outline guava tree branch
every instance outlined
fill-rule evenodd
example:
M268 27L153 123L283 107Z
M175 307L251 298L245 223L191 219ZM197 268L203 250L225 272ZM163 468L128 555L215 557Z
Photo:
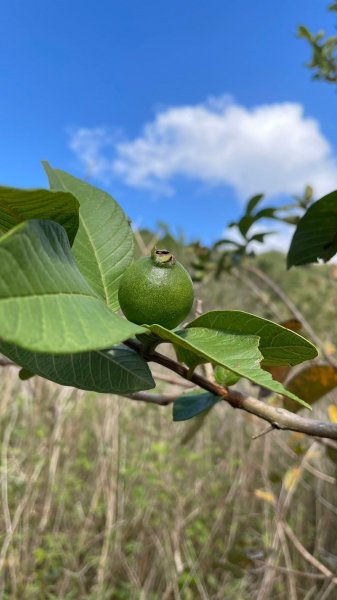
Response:
M0 355L0 366L15 366L13 362L4 358L3 359Z
M201 388L214 394L220 396L234 408L240 409L250 413L270 423L274 429L294 431L317 437L337 440L337 424L326 422L322 422L312 419L300 416L285 409L271 406L255 398L244 395L237 391L226 388L216 383L210 381L197 373L190 374L189 370L182 364L156 351L149 356L144 358L150 362L154 362L163 366L176 373L186 380L194 383ZM143 351L142 345L138 342L130 339L123 343L142 355ZM153 402L162 405L170 404L176 399L172 396L168 398L163 398ZM151 402L151 394L146 394L146 398L138 398L141 400ZM134 394L133 399L137 399Z
M147 358L148 362L154 362L167 368L189 382L194 384L203 389L221 397L226 401L234 408L240 409L250 413L270 423L274 429L295 431L320 438L329 438L337 441L337 424L319 421L302 417L285 409L271 406L255 398L241 394L241 393L224 387L215 383L196 373L190 374L189 370L183 365L172 359L156 351ZM175 394L153 394L145 392L139 392L134 394L126 395L131 399L166 406L173 403L178 396ZM139 342L130 339L123 343L143 356L143 350L142 346ZM0 366L17 366L13 362L6 359L0 358Z

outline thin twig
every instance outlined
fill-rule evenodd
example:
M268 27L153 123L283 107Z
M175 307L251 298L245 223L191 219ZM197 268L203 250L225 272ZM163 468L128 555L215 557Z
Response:
M153 394L145 392L136 392L131 394L122 394L126 397L130 399L144 402L149 403L153 403L162 406L166 406L171 404L181 395L176 393L171 395L167 394Z
M247 287L248 287L255 297L257 297L259 301L267 307L269 311L272 311L275 319L280 320L280 311L277 306L273 303L266 293L263 293L259 287L247 276L246 277L241 273L239 269L233 268L230 273L234 277L242 283Z
M283 529L281 523L276 523L276 529L279 539L285 562L287 568L288 594L289 600L297 600L296 581L293 573L292 572L292 566L290 554L285 534Z
M17 407L18 406L14 405L12 412L11 418L6 427L4 434L1 452L1 467L2 471L1 484L1 493L3 509L4 522L7 535L12 533L12 524L9 507L8 500L8 452L10 443L10 439L15 425L18 413Z
M328 578L337 586L337 576L331 571L323 564L317 559L305 548L289 526L286 522L282 522L282 526L286 534L303 558Z
M180 375L185 380L191 381L200 387L218 396L220 396L234 408L240 409L250 413L270 423L275 429L297 431L307 435L330 438L337 441L337 424L327 422L323 422L303 417L279 407L273 407L255 398L246 396L237 391L225 388L218 384L210 381L196 373L191 374L189 370L183 365L168 357L157 352L153 352L147 360L161 365ZM142 347L140 343L132 339L123 343L142 355Z
M259 559L255 559L254 563L255 562L262 566L252 570L253 572L257 572L261 570L261 567L275 570L281 572L285 573L290 572L288 568L272 564L268 564L268 563ZM291 569L291 572L296 575L313 579L325 579L326 577L325 575L302 571L294 569Z
M273 431L274 431L274 426L272 425L270 426L269 426L265 429L262 431L258 433L253 436L252 435L252 440L255 440Z
M12 525L11 530L7 532L4 538L2 546L0 553L0 575L3 570L8 549L12 540L16 530L19 524L21 516L28 502L32 492L41 472L44 465L46 461L44 455L36 466L27 484L25 492L20 502L17 507L12 520Z
M180 380L176 378L171 375L164 374L154 370L152 372L153 377L157 380L167 382L173 385L178 385L182 387L189 388L194 387L192 383L190 382Z
M13 366L18 367L18 365L17 365L11 361L1 357L0 360L0 366L6 367L9 366Z

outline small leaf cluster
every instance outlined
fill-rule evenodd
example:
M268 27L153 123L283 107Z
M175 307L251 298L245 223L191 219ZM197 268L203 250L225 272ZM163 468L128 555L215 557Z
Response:
M250 246L252 242L264 243L266 236L275 232L271 231L264 231L255 234L251 232L251 227L261 220L271 219L275 222L282 222L296 227L291 242L287 256L287 268L322 261L327 262L337 254L337 191L332 192L314 202L312 186L306 186L302 196L295 196L291 204L278 207L268 207L258 210L254 210L258 203L262 201L264 196L260 194L249 199L246 205L244 213L239 220L230 223L229 227L236 231L236 237L241 236L241 241L228 238L219 240L209 248L203 246L198 242L193 245L195 256L191 266L194 270L194 281L202 281L208 274L212 274L216 279L220 278L223 272L230 272L233 267L238 267L244 258L255 256Z
M307 66L313 71L313 79L318 80L322 80L331 83L337 83L337 36L325 37L325 31L320 31L316 34L314 34L307 29L303 24L298 29L298 36L308 42L310 46L312 54L311 61ZM337 12L337 3L334 3L329 6L329 10Z
M238 237L241 237L241 242L228 239L222 239L215 243L214 249L218 250L222 250L218 263L218 267L215 276L219 276L221 270L229 250L231 257L231 263L235 265L239 263L244 256L253 254L250 249L251 243L254 242L263 243L266 237L273 232L268 231L256 233L252 233L252 227L260 221L264 219L277 219L277 209L274 207L257 208L264 198L264 194L253 195L247 202L244 213L238 221L234 221L229 224L229 228L236 230Z

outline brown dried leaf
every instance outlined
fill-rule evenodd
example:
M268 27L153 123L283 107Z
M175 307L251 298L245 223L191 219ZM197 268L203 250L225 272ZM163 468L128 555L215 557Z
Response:
M288 390L295 394L299 394L301 398L311 405L317 401L337 386L337 370L333 367L329 365L311 365L304 368L289 381L286 386ZM301 408L294 402L287 398L284 398L284 407L289 410L296 412Z

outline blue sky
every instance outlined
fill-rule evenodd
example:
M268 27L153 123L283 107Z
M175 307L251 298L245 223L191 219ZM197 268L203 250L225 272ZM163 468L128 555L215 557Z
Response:
M14 0L2 6L2 32L0 44L0 126L1 144L0 183L20 187L47 186L40 163L41 158L79 177L90 176L92 184L103 187L113 194L136 225L154 227L157 220L166 221L174 230L183 229L189 239L198 237L207 243L220 237L227 223L240 214L242 202L247 195L263 191L273 200L298 192L305 183L312 183L320 194L337 187L337 148L336 91L326 84L312 82L304 64L310 57L306 44L295 36L297 25L303 23L314 30L323 28L331 35L334 31L334 15L326 11L326 3L315 0L251 1L225 2L221 0L178 1L82 0L33 1Z

